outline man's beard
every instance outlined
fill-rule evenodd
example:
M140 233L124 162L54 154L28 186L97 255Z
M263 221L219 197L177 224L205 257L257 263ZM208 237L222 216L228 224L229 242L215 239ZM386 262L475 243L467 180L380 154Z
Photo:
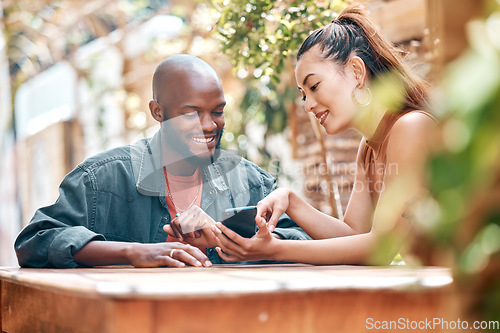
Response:
M200 156L194 153L186 142L180 139L179 133L174 129L172 127L168 120L163 122L162 131L162 142L177 152L180 156L181 160L167 162L172 166L178 163L187 162L193 166L200 167L209 165L215 162L219 156L221 149L220 149L223 130L220 130L216 138L217 142L213 155L207 150L208 156Z

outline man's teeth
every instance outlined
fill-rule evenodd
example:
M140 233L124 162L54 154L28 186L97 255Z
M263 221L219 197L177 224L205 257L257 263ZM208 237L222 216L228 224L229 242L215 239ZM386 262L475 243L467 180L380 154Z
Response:
M208 143L214 140L215 137L206 138L204 137L192 137L192 140L198 143Z

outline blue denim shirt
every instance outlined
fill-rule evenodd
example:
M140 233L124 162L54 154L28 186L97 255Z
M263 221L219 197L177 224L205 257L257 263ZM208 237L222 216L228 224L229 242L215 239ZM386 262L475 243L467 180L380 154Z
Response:
M64 268L79 267L72 256L92 240L149 243L165 242L167 235L163 230L163 226L170 223L170 216L165 198L165 185L162 166L161 145L161 135L159 131L152 138L144 139L134 144L113 149L99 154L84 161L66 176L59 187L59 197L54 204L37 210L29 224L23 229L16 239L15 248L19 263L23 267L59 267ZM222 150L214 164L201 168L204 182L200 207L215 220L220 222L223 210L233 207L253 205L270 193L275 187L275 179L256 165L238 156ZM287 239L311 239L284 214L274 232ZM207 254L212 263L225 263L213 248L208 248Z

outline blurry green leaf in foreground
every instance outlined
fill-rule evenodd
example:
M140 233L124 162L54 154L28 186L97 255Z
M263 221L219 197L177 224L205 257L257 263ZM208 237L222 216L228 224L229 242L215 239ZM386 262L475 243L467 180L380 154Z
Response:
M468 25L470 48L464 55L449 67L442 84L442 94L436 106L441 125L444 149L430 160L431 202L435 212L432 217L436 219L432 224L425 221L430 216L422 213L417 220L421 227L425 226L428 237L434 245L434 252L444 247L451 249L457 281L461 292L470 296L470 306L487 319L498 319L500 283L498 279L500 255L500 37L500 4L492 2L496 9L487 19L474 21Z

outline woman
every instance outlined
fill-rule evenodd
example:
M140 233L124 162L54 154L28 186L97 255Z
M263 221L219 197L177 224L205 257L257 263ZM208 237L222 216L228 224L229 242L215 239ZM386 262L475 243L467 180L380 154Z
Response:
M427 105L427 89L425 83L417 79L405 68L400 57L400 52L380 35L360 7L352 6L347 8L330 24L314 32L304 41L297 55L296 81L305 103L305 110L315 115L328 134L333 135L350 128L357 129L364 137L358 149L355 183L343 221L334 218L315 209L290 190L279 188L259 203L256 221L260 230L252 239L244 239L219 223L212 228L217 237L218 253L226 261L269 259L318 264L386 264L391 262L411 230L409 207L422 192L424 164L430 148L435 142L436 125L432 117L424 111ZM271 235L278 217L285 212L314 239L309 241L278 240ZM402 93L399 102L389 101L385 93L377 94L381 86L398 87Z

